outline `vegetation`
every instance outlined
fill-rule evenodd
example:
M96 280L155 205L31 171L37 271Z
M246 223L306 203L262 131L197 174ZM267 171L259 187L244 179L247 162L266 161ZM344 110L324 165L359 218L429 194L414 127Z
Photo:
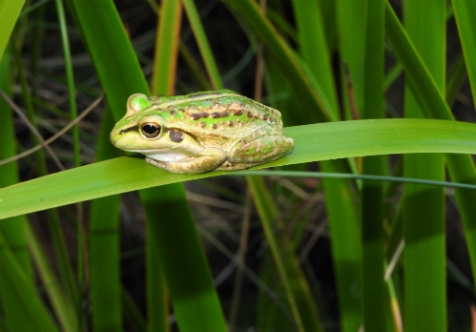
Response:
M292 1L206 0L159 1L0 0L0 189L0 331L226 331L359 331L422 331L471 330L476 266L476 172L472 155L476 154L474 99L476 89L476 3L471 1L299 0ZM296 148L288 156L245 172L180 175L168 173L143 162L143 157L127 156L109 143L110 128L124 115L126 100L131 94L172 95L227 87L282 111L286 135L294 138Z

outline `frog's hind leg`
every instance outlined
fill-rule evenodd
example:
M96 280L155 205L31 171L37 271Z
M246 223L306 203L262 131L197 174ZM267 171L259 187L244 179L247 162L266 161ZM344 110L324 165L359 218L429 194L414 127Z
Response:
M292 151L294 143L293 139L280 135L272 135L268 136L263 136L250 141L246 139L239 141L231 150L226 161L219 169L228 170L234 170L245 169L275 160L287 154Z

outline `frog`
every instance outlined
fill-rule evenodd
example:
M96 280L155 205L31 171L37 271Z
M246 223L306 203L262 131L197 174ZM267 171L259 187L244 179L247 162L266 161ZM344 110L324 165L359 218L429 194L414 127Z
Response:
M127 110L125 116L116 123L110 135L111 144L125 151L144 154L148 163L169 172L179 174L197 174L216 170L231 171L243 170L281 158L293 150L294 142L292 138L284 136L281 113L277 110L229 90L221 90L197 92L192 94L171 96L149 96L139 93L131 95L127 101Z

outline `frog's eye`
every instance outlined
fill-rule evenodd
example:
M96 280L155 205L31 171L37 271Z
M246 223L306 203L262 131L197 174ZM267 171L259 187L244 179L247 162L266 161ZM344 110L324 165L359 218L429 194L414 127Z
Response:
M161 128L159 124L153 122L149 122L141 125L141 133L147 138L154 138L158 136L160 132Z

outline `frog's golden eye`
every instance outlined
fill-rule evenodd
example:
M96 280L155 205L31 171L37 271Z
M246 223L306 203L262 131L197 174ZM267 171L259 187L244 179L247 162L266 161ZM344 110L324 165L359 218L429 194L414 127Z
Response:
M161 128L159 124L153 122L149 122L141 125L141 131L144 137L145 136L147 138L154 138L158 136L160 132Z

